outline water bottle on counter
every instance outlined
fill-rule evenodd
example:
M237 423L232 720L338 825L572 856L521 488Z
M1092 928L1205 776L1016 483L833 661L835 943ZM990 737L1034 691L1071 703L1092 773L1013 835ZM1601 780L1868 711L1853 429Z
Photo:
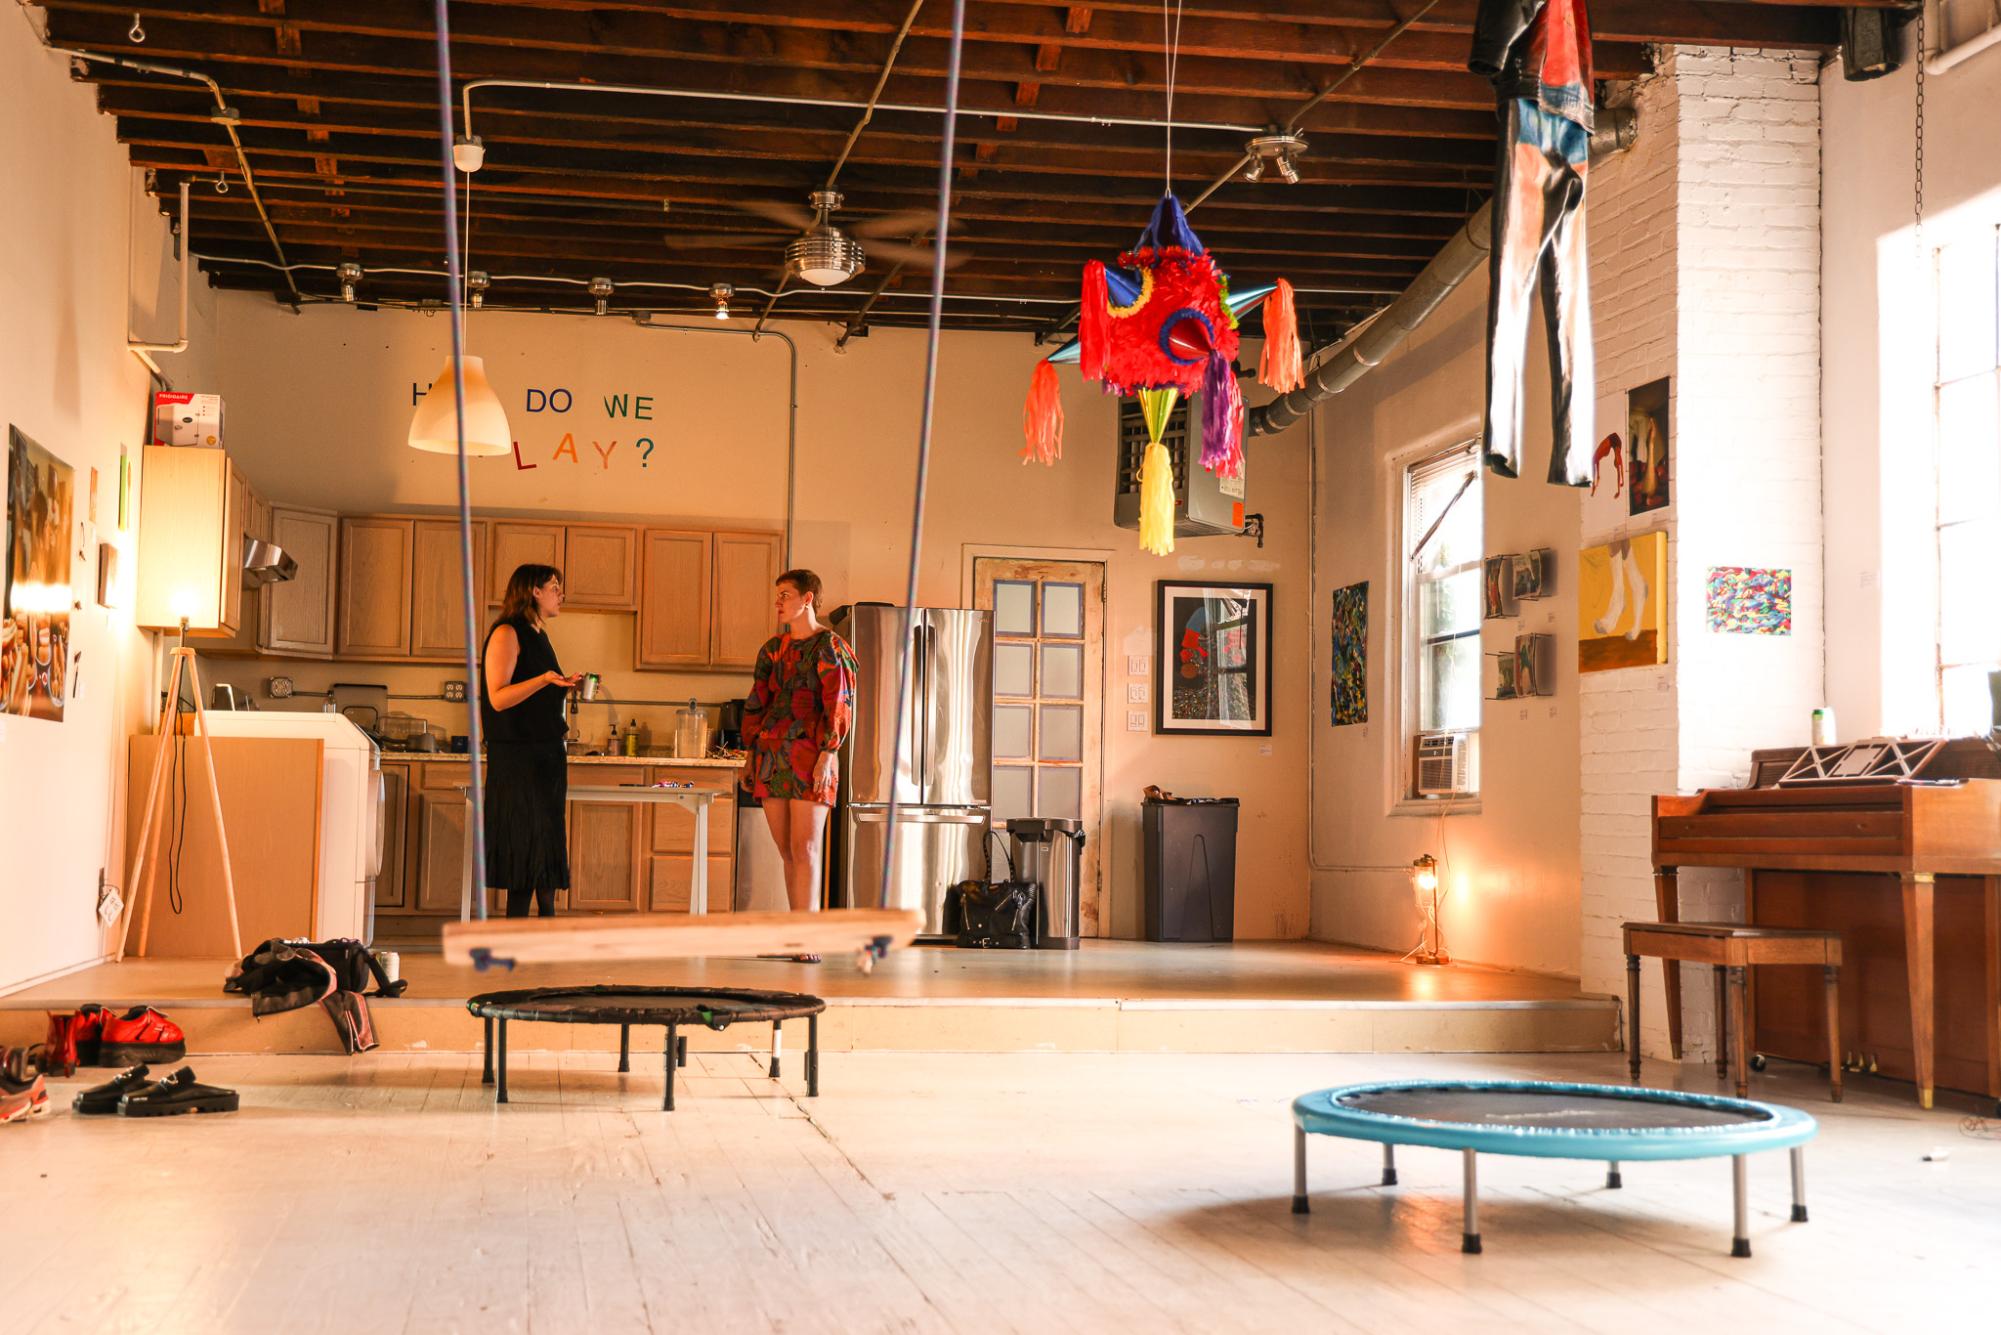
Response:
M1823 706L1812 711L1811 722L1811 745L1815 747L1824 747L1837 745L1837 737L1834 711L1831 707Z
M686 709L677 711L674 754L678 759L695 759L705 757L707 752L707 717L692 697Z

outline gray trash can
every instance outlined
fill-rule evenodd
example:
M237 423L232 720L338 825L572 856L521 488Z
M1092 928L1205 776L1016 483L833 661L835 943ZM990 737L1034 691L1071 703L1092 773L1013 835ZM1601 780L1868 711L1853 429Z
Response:
M1239 806L1237 798L1171 798L1143 802L1144 881L1143 886L1143 929L1145 940L1160 942L1227 942L1233 940L1235 851Z
M1079 820L1064 818L1017 818L1005 822L1016 877L1039 884L1036 919L1036 947L1044 949L1076 950L1079 944L1081 912L1078 886L1081 878L1081 856L1085 838Z

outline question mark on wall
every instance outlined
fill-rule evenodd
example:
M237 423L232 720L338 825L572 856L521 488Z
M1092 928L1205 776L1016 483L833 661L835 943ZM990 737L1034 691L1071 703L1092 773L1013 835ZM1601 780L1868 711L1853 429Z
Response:
M641 465L643 469L648 466L648 460L655 446L653 440L643 437L634 443L640 449L641 457Z

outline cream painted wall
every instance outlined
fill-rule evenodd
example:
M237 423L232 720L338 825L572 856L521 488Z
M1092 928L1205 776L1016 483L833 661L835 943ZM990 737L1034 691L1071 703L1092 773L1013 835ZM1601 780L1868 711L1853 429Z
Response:
M0 291L7 293L7 318L0 322L0 414L74 468L82 520L92 468L99 477L97 537L136 558L136 536L116 530L116 476L121 444L138 460L146 422L150 377L125 348L128 302L139 328L154 338L172 338L178 281L168 258L165 222L142 200L110 121L97 114L88 89L70 82L64 60L37 47L26 26L10 14L0 25L0 201ZM83 608L71 615L83 694L71 700L61 723L0 716L0 992L100 957L104 942L94 913L100 868L122 883L124 738L149 713L153 663L147 640L132 628L129 613L108 612L96 604L97 556L93 549L73 563L73 585ZM204 287L197 290L194 350L160 362L181 383L199 382L201 360L212 350L211 305Z
M1302 937L1308 925L1304 854L1305 704L1310 688L1302 639L1308 632L1304 442L1290 439L1251 446L1249 508L1265 513L1270 536L1263 552L1243 538L1192 539L1166 561L1141 554L1135 533L1111 525L1114 405L1065 369L1066 459L1051 471L1019 464L1021 403L1037 351L1026 338L955 333L944 341L919 597L930 605L959 605L972 555L1004 547L1109 555L1104 847L1114 932L1138 932L1138 798L1143 785L1243 799L1236 928L1241 938ZM623 320L494 313L472 318L470 351L485 358L521 443L521 457L475 464L475 507L577 517L671 518L778 528L783 511L787 356L782 342L640 329ZM231 449L267 496L349 512L439 509L455 500L454 462L405 447L414 384L428 384L441 366L450 332L440 317L323 306L297 316L265 299L226 294L221 300ZM824 576L829 603L903 598L924 347L921 332L879 330L836 354L829 330L786 325L800 347L796 560ZM1124 731L1125 654L1151 652L1152 582L1163 577L1273 582L1278 644L1274 737L1264 740L1158 738ZM567 668L605 671L616 696L719 699L742 692L742 678L618 673L630 657L627 619L577 613L558 622L554 639ZM217 669L246 683L283 669L305 686L330 680L379 680L412 694L435 694L449 669L278 666L266 661ZM608 418L606 395L649 395L651 419ZM529 412L531 392L569 391L569 413ZM666 710L651 714L659 737ZM558 452L568 434L576 457Z
M1883 79L1851 84L1831 65L1820 80L1823 123L1823 341L1824 498L1828 543L1826 577L1827 686L1844 737L1935 731L1939 725L1936 676L1936 476L1929 460L1935 344L1929 252L1957 237L2001 224L2001 49L1990 49L1926 84L1925 259L1913 237L1914 78L1910 67Z

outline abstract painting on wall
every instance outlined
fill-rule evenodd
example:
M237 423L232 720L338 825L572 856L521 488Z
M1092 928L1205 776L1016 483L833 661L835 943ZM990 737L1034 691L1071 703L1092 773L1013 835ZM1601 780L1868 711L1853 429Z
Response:
M1652 532L1582 550L1579 562L1579 628L1578 665L1581 673L1660 664L1667 662L1666 605L1666 541L1664 533Z
M1331 713L1334 727L1368 722L1367 694L1367 599L1368 583L1364 581L1332 591Z
M1706 571L1706 608L1708 629L1713 633L1783 636L1792 634L1792 573L1790 569L1720 567Z
M1154 730L1157 735L1271 735L1272 635L1271 584L1233 585L1160 581L1156 583L1157 673Z
M1670 502L1670 451L1669 378L1662 378L1628 392L1628 498L1630 515L1636 516L1667 506Z
M75 496L74 471L19 430L9 426L5 546L7 565L4 604L0 606L0 712L56 721L63 719L69 666L72 536Z

